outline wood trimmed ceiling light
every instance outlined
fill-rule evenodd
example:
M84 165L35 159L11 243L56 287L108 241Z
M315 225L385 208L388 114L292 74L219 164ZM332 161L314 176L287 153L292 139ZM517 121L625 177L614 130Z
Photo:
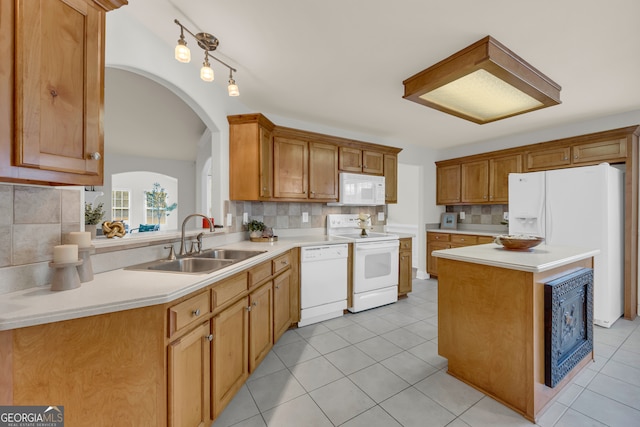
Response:
M403 81L405 90L403 98L479 124L487 123L559 104L561 87L492 37L488 36L477 42Z

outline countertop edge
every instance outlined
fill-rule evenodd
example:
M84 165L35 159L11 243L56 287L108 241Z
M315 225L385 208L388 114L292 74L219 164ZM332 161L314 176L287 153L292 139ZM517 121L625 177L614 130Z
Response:
M4 331L62 321L169 303L236 274L297 247L326 244L351 243L348 239L333 238L329 240L323 239L327 236L282 237L278 242L258 243L243 241L220 246L218 248L255 249L267 252L206 275L140 271L119 269L107 272L96 274L93 281L85 283L76 289L58 292L51 291L48 286L35 287L0 295L0 331ZM140 296L129 298L125 296L119 299L115 298L106 303L97 303L101 296L109 295L109 286L119 287L136 286L135 281L143 281L150 284L141 285L137 290ZM61 301L71 306L52 311L50 307ZM124 274L130 283L120 283ZM92 303L81 303L83 298L92 300ZM160 282L157 292L153 287L156 282ZM144 296L144 290L149 288L148 296ZM22 309L28 309L24 314L18 313ZM35 306L27 304L35 299Z

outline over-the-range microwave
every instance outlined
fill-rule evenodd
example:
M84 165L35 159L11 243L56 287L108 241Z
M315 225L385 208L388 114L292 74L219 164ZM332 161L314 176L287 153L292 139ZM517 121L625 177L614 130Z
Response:
M385 204L385 177L379 176L341 172L339 175L340 186L339 191L339 199L338 203L328 203L328 205L339 206L355 205L360 206L373 206Z

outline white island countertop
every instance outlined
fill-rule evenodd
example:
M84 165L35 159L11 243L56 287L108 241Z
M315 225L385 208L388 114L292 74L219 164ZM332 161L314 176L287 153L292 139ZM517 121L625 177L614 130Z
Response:
M324 244L349 243L351 240L323 235L311 235L279 238L276 242L257 243L245 241L215 247L217 248L266 251L264 253L221 269L209 274L192 274L118 269L94 275L94 280L82 284L79 288L58 292L50 290L50 286L35 287L0 295L0 331L78 318L167 303L189 294L296 247Z
M515 270L537 273L545 271L600 254L599 249L590 249L562 246L540 245L528 251L518 251L508 250L494 243L433 251L432 255L436 257Z

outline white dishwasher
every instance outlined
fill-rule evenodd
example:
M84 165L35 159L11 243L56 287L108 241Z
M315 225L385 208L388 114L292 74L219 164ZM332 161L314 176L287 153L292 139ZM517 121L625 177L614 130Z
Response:
M348 244L326 244L328 245L301 247L301 317L298 323L299 327L342 316L344 311L347 307L347 278Z

